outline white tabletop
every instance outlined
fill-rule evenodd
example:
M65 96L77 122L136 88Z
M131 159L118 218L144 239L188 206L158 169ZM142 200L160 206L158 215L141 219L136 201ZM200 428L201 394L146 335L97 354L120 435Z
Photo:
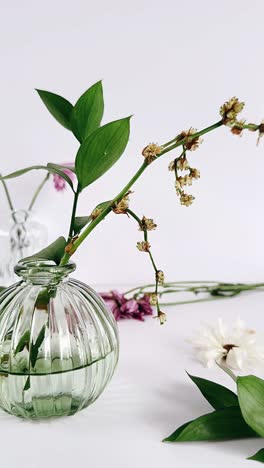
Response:
M121 346L120 361L112 381L97 402L87 409L73 416L55 420L33 422L15 418L2 412L0 416L1 465L10 468L78 467L143 468L147 467L158 468L162 466L168 468L202 466L230 467L253 466L251 461L244 460L264 446L264 441L256 439L238 441L201 443L161 443L162 439L173 431L180 425L211 410L209 405L186 375L185 369L194 374L217 381L233 388L233 382L218 369L209 370L204 368L193 359L190 345L185 341L199 326L202 321L214 321L220 316L232 323L238 317L244 319L250 327L261 329L263 325L263 313L264 293L259 292L231 299L167 308L168 320L166 325L160 327L156 320L149 318L143 323L125 320L119 323Z

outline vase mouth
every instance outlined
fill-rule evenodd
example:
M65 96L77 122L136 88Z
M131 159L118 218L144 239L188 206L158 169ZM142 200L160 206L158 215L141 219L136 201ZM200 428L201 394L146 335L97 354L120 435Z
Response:
M20 277L34 284L46 285L59 283L63 278L65 278L76 269L76 265L74 262L70 262L65 265L57 265L54 261L50 260L40 259L26 259L18 262L14 269L15 273Z
M12 210L0 208L0 219L3 218L8 218L13 220L16 224L24 223L35 214L34 210L30 210L26 208L15 208Z

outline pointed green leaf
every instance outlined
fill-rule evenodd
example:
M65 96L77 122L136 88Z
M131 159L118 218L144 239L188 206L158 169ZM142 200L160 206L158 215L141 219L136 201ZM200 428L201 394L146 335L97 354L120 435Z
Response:
M73 228L74 230L74 235L76 235L80 233L80 232L91 220L92 219L91 216L85 216L81 217L75 217L74 222Z
M6 288L1 286L0 287L0 292L4 291Z
M259 450L256 454L252 456L247 458L249 460L257 461L263 463L264 463L264 450L263 448Z
M264 437L264 380L252 375L237 378L238 398L240 407L244 418L248 425L257 432L260 436Z
M23 390L26 391L30 389L30 375L27 379L25 384Z
M239 406L234 407L227 407L202 416L185 424L179 428L163 441L172 442L195 441L208 441L219 440L236 439L254 437L259 437L246 423L243 418Z
M89 185L104 174L106 172L118 161L125 149L128 143L130 128L130 117L111 122L101 127L92 133L81 145L77 154L75 164L78 181L81 189L82 189Z
M211 405L215 409L220 409L226 407L234 406L238 406L238 400L237 395L227 388L214 382L188 374L191 379L197 386L203 395L206 399Z
M72 126L72 130L78 140L82 142L95 130L99 127L103 116L104 108L104 104L102 83L100 80L87 90L79 99L75 105L73 109L71 124Z
M72 104L64 98L54 93L43 90L36 89L40 97L45 105L49 111L58 122L67 129L71 131L71 120L73 108Z
M59 169L57 165L48 162L47 166L38 165L32 166L16 171L5 176L0 177L0 179L10 179L18 177L22 175L33 170L45 170L51 173L54 173L58 175L64 179L69 185L74 192L74 188L73 183L69 176L62 171L64 170Z
M36 253L31 256L24 259L22 260L36 260L34 259L43 260L51 260L55 262L57 264L59 264L61 259L63 256L65 252L66 242L65 238L61 236L48 246L40 251Z

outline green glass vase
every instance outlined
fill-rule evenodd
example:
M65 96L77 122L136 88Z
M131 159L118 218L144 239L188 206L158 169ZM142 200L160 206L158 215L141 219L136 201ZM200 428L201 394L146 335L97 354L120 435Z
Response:
M97 399L111 378L118 360L119 345L116 321L98 294L92 289L80 281L69 279L68 275L75 270L75 264L71 263L64 266L58 266L49 261L22 261L15 268L16 274L23 279L0 293L0 407L9 413L25 418L36 419L71 415L85 408Z

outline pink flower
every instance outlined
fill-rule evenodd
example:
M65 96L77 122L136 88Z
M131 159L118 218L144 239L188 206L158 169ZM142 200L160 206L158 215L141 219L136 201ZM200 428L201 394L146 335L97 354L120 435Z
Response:
M57 191L63 191L66 187L66 182L61 176L57 174L53 174L53 180L54 186ZM61 165L70 167L68 168L63 169L63 171L73 182L75 177L75 176L73 171L69 168L74 168L74 164L72 163L61 163Z
M99 293L108 306L112 312L116 320L119 320L125 318L133 318L144 322L144 316L153 314L152 308L150 304L150 300L148 295L144 295L144 296L137 300L133 298L127 300L124 295L115 290L105 293Z

